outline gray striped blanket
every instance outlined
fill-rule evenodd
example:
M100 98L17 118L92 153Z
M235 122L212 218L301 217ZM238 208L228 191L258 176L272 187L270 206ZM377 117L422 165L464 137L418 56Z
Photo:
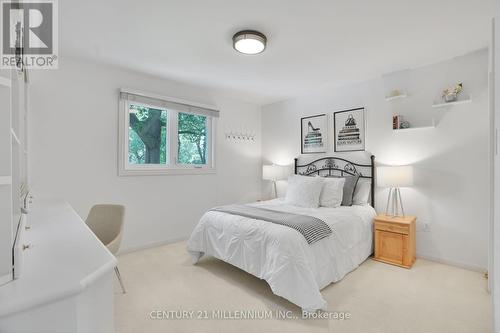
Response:
M312 244L332 234L332 231L328 224L318 218L310 216L277 211L273 210L260 208L248 205L228 205L211 209L212 211L216 211L265 221L289 227L301 233L309 244Z

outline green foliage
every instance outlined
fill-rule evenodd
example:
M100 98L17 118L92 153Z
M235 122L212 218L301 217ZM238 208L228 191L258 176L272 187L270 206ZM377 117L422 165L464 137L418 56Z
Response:
M185 164L206 164L207 146L207 128L206 124L207 120L205 116L182 113L178 113L178 163Z
M129 126L129 164L145 164L145 156L146 148L144 144L140 138L134 130Z
M129 143L129 164L148 164L155 163L166 164L167 160L167 111L151 108L141 105L130 104ZM206 164L207 148L207 117L205 116L182 113L178 113L178 163L183 164Z
M166 164L167 157L166 154L166 135L167 111L147 107L140 105L130 104L129 145L129 164L147 164L153 161L159 161L159 164ZM161 155L159 156L149 156L151 152ZM155 128L161 129L155 133Z

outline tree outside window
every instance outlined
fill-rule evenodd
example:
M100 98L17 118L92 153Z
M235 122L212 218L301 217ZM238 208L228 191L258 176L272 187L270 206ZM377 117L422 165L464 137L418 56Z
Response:
M167 164L167 129L167 111L134 104L129 104L129 164Z
M206 164L207 148L207 116L182 113L178 113L178 163L183 164Z
M168 150L167 131L168 111L143 105L129 103L129 143L128 148L129 154L128 158L130 164L168 164ZM178 121L177 126L177 151L178 155L177 160L177 164L190 164L203 165L207 164L208 143L207 136L207 116L178 112L177 117Z

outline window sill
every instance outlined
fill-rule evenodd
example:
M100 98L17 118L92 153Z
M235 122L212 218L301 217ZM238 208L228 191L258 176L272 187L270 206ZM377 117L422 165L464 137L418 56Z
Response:
M164 169L123 169L119 170L119 176L147 176L170 175L194 175L213 174L217 173L215 168L166 168Z
M118 171L118 176L122 177L131 176L155 176L192 175L205 175L214 174L218 171L214 168L166 168L164 169L122 169Z

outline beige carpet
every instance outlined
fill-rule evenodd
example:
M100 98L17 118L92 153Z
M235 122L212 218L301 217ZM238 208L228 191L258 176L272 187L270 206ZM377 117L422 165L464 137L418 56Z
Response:
M329 304L329 311L343 311L350 313L351 319L339 320L268 319L254 320L220 319L216 320L198 319L189 320L151 319L150 313L156 310L165 311L180 310L201 311L222 310L225 317L236 316L247 310L252 310L255 315L263 316L266 310L288 310L300 317L299 308L272 293L266 282L258 279L228 264L212 258L204 258L198 265L192 265L185 249L185 242L173 244L119 256L119 265L128 293L122 295L116 282L115 291L116 330L120 333L181 332L288 332L367 332L400 333L409 332L428 333L433 332L472 333L491 332L491 315L490 298L486 290L486 281L480 273L418 259L413 268L408 270L377 262L369 259L342 280L325 288L322 293Z

